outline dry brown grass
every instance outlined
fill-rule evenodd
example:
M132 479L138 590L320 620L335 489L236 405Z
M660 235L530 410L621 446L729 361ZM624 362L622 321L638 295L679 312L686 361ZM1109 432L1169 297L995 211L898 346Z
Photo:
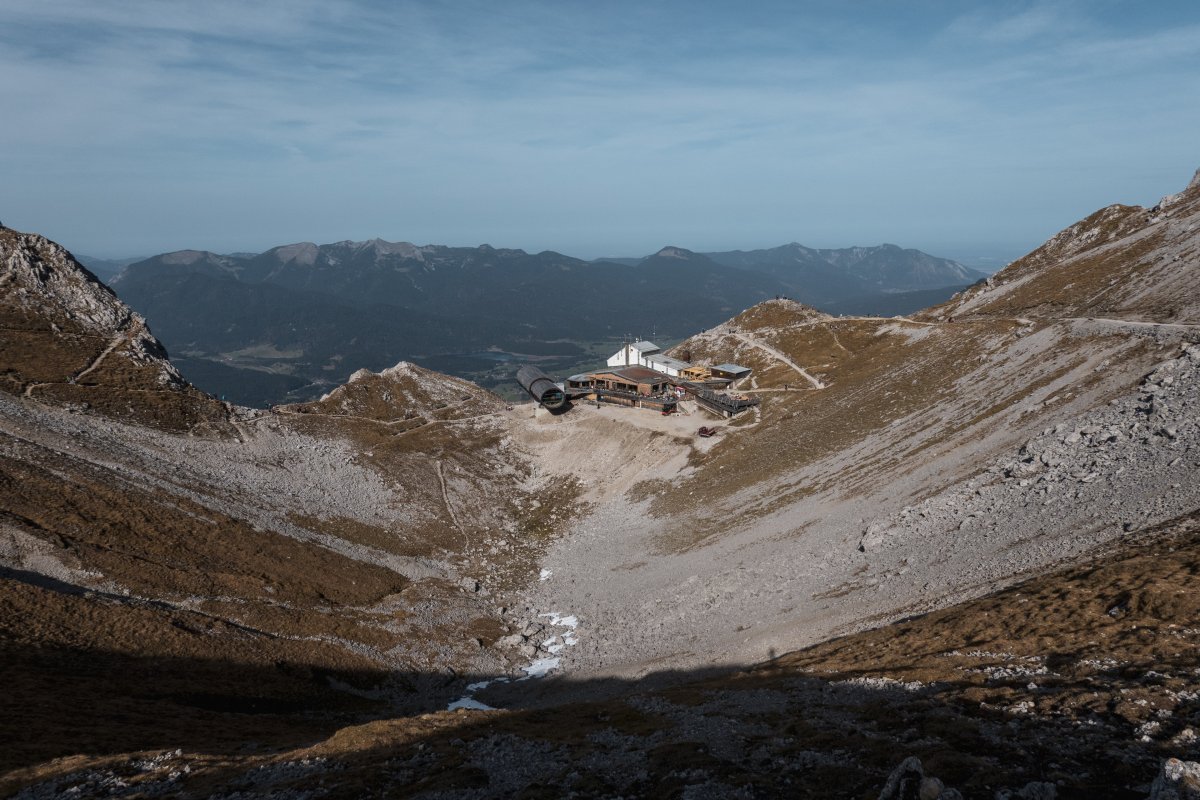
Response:
M139 593L155 597L222 596L265 599L323 608L335 604L353 606L371 604L404 588L404 579L385 568L355 561L315 544L302 542L271 531L255 529L248 523L181 497L157 496L127 482L115 473L50 453L43 453L44 465L31 460L0 463L0 494L5 520L57 546L68 557Z
M203 612L169 608L159 603L75 593L49 585L43 588L6 576L0 578L0 673L7 689L0 697L0 709L6 721L0 771L71 754L99 755L132 750L179 747L236 751L254 741L296 746L327 732L332 721L347 721L366 706L361 699L331 690L326 678L339 677L350 684L381 683L387 678L373 661L331 642L293 639L240 627Z
M816 326L759 334L799 364L829 364L822 373L829 384L825 390L763 394L763 423L727 440L694 461L705 467L667 492L663 486L642 487L641 494L660 493L652 507L654 514L668 518L685 512L699 496L715 502L763 484L765 480L795 472L867 440L895 422L954 399L960 394L953 381L976 367L989 339L1006 336L1013 326L1006 322L984 322L938 327L923 338L911 340L902 333L885 333L880 330L900 324L887 320L833 320ZM886 462L862 461L823 479L789 486L771 485L772 496L747 511L751 515L763 514L807 494L845 487L859 479L879 480L879 469L900 462L904 452L883 452ZM720 528L700 525L673 532L663 540L667 550L693 546ZM777 372L759 384L782 383ZM790 383L796 385L798 377L791 369ZM745 505L738 512L745 519Z
M1200 618L1200 597L1192 590L1200 570L1200 512L1162 525L1107 554L1095 554L1093 563L1026 581L1003 592L872 631L827 642L784 657L763 669L777 676L798 670L832 679L877 676L942 686L941 696L966 711L973 708L1011 707L1024 702L1038 715L1068 720L1097 717L1131 726L1160 718L1166 738L1200 721L1200 705L1189 699L1196 686L1195 674L1200 665L1200 631L1189 622Z
M1047 243L995 275L990 286L975 287L958 298L922 313L921 319L936 320L961 314L1050 318L1091 317L1200 324L1200 271L1195 268L1198 251L1195 229L1200 210L1200 188L1193 187L1163 213L1126 205L1105 208L1059 233Z
M503 401L495 395L467 381L411 365L406 365L391 372L361 375L317 401L285 407L285 409L306 413L319 413L331 416L350 416L390 423L417 418L432 420L452 420L494 413L503 407Z
M372 792L403 795L468 786L488 791L513 770L505 756L492 760L493 775L481 767L478 753L535 752L542 767L520 790L524 797L562 790L569 783L579 796L612 796L615 778L635 780L633 792L641 796L674 796L688 783L705 779L771 796L816 797L875 797L889 772L904 756L917 755L928 771L970 796L992 796L1000 787L1019 788L1029 781L1051 781L1063 797L1140 797L1163 757L1200 758L1195 740L1171 738L1200 722L1200 702L1194 698L1200 631L1179 621L1200 619L1200 602L1192 588L1200 571L1200 515L1192 514L1120 545L1091 564L1065 569L968 603L782 656L749 671L712 674L650 692L635 683L610 686L617 698L537 709L468 713L446 712L345 726L318 744L265 757L258 754L193 755L185 785L194 794L242 785L248 768L314 756L330 760L315 774L259 785L298 790L319 786L336 798ZM106 762L97 757L10 775L26 780ZM746 749L747 758L732 758L721 751L730 745ZM1156 722L1152 736L1143 742L1138 726Z
M514 590L526 584L536 573L541 554L554 538L565 532L568 521L583 511L579 501L582 491L576 479L562 479L540 486L528 483L532 469L520 454L500 447L505 431L495 419L486 417L461 423L433 421L403 430L368 420L314 413L285 416L286 423L310 435L348 439L357 445L360 460L369 465L407 497L406 512L385 528L340 520L303 519L307 527L330 532L343 538L406 556L454 559L465 573L476 575L494 591Z
M227 434L225 405L184 383L168 366L160 344L150 335L143 320L124 307L118 299L58 246L44 239L0 227L0 256L3 260L0 283L0 390L56 404L68 404L110 417L170 430L204 430Z
M951 322L918 322L901 319L816 318L798 313L779 325L782 309L774 308L761 327L754 327L759 315L748 312L730 323L737 332L771 346L824 380L827 388L813 391L795 371L764 351L746 344L733 333L709 332L679 346L706 355L727 354L755 368L755 382L760 388L793 390L762 392L761 423L744 416L742 429L705 453L693 452L688 463L697 470L683 480L646 482L633 488L632 500L652 499L651 513L667 521L658 543L661 552L675 552L697 547L737 526L813 496L838 497L864 495L954 452L957 447L996 434L1016 440L1023 428L1032 432L1039 411L1054 408L1054 401L1124 390L1136 373L1115 384L1110 370L1089 368L1107 358L1151 363L1164 347L1150 338L1130 338L1117 328L1105 334L1081 335L1067 323L1023 322L1005 317L978 316ZM708 511L702 518L690 513L698 504Z
M1147 284L1142 274L1153 265L1146 260L1163 242L1163 234L1159 232L1140 239L1126 246L1094 253L1092 247L1065 263L1041 268L1020 287L994 302L984 304L975 313L1012 317L1031 316L1042 318L1082 317L1087 316L1139 318L1144 315L1152 319L1171 320L1157 300L1148 305L1128 303L1130 296Z

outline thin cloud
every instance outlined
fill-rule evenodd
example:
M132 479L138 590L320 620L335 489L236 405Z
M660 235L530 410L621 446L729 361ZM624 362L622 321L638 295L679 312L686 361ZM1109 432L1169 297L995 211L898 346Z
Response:
M1030 213L1054 217L1053 192L1031 191L1029 182L1066 174L1076 186L1081 163L1130 160L1138 128L1150 132L1154 152L1137 154L1149 173L1193 156L1172 131L1194 127L1198 19L1127 30L1079 5L1021 4L1006 12L951 18L917 6L901 20L829 9L767 10L750 23L731 11L696 12L692 6L620 4L617 13L571 4L467 4L448 10L433 3L47 3L12 0L0 35L0 101L20 123L0 127L0 167L6 177L5 219L58 220L73 230L107 230L117 252L148 252L148 218L167 249L193 245L187 225L228 232L233 250L321 236L295 227L318 219L333 240L363 234L431 241L501 238L511 244L571 250L569 241L545 241L569 230L582 241L656 225L685 242L688 231L746 241L739 230L776 231L780 241L805 238L795 221L858 241L940 235L974 236L1003 219L1020 193L1038 194ZM962 219L962 203L946 199L956 184L989 196L974 220Z
M1068 7L1060 4L1040 3L1008 13L1004 6L976 11L960 16L948 25L946 31L950 37L1010 45L1027 43L1048 37L1061 38L1078 34L1090 28L1083 17L1076 14Z

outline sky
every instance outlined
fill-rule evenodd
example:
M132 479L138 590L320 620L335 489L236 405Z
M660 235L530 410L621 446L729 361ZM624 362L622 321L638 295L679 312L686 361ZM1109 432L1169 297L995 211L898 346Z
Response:
M283 243L370 239L556 250L581 257L645 255L669 244L701 251L769 247L795 241L818 248L895 243L981 265L1017 257L1076 220L1111 202L1148 205L1186 185L1200 160L1200 3L1098 0L984 3L883 0L812 2L521 2L373 2L349 0L0 0L0 220L10 227L45 234L80 254L111 258L186 249L257 252Z

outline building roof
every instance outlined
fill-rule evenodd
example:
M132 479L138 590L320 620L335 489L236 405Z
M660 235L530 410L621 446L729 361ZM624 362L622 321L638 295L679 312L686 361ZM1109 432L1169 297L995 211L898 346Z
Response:
M749 368L731 363L727 363L719 365L713 366L712 369L733 374L747 374L753 371Z
M660 348L651 342L643 340L631 344L630 347L637 350L642 353L658 352Z
M646 357L646 361L658 364L680 370L690 367L690 363L661 354L654 354Z
M596 371L591 375L612 375L632 383L658 383L667 381L667 376L663 373L649 368L638 366L632 366Z

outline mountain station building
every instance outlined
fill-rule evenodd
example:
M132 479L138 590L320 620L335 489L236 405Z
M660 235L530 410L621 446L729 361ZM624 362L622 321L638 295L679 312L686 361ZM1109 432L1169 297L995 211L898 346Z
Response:
M648 366L646 362L647 356L659 354L661 350L658 346L648 341L637 341L639 342L626 343L623 348L607 360L607 365L613 367Z

